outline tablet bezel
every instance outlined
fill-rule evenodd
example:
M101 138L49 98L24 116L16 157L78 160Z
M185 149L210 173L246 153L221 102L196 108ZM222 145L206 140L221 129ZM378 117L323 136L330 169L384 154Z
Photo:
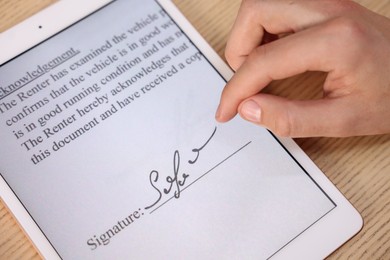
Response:
M275 255L273 259L286 258L324 258L344 243L361 229L363 222L359 214L353 207L292 139L275 137L292 157L335 203L338 206L318 222L302 233ZM0 53L0 64L4 63L54 35L76 22L92 13L112 1L109 0L86 1L67 0L57 2L36 15L0 35L0 48L8 51ZM52 259L60 257L19 200L7 184L4 179L0 177L0 194L5 203L20 224L27 235L44 258ZM157 0L160 4L222 76L227 80L233 75L232 71L186 19L170 0Z

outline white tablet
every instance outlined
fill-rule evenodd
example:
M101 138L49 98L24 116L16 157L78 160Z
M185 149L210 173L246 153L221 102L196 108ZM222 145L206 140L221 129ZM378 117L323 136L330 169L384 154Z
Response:
M323 259L360 230L362 223L360 215L335 187L291 139L279 139L265 129L246 123L238 117L226 124L218 124L213 117L222 91L232 72L178 11L170 1L102 0L63 0L0 36L0 142L1 164L0 195L44 258L83 259Z

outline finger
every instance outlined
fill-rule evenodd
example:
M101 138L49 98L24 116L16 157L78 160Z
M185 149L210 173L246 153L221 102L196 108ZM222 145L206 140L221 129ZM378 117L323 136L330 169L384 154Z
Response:
M306 30L258 47L249 55L246 61L227 84L222 93L219 108L216 115L216 119L221 122L226 122L236 115L238 106L243 100L258 93L273 80L282 79L308 71L321 71L328 72L336 69L338 62L339 56L333 54L338 52L337 45L332 42L338 39L338 31L333 28L338 25L336 20ZM329 46L334 46L334 48L329 48Z
M256 0L244 0L241 6L227 43L225 55L230 66L235 70L239 68L251 51L262 43L265 32L277 35L301 31L305 29L319 24L339 16L343 12L353 9L359 9L359 5L351 1L323 1L319 0L315 1L267 0L260 1Z
M255 12L252 8L258 4L254 1L243 0L240 7L239 11L232 29L229 36L225 50L225 56L227 61L231 67L235 70L237 70L244 60L247 55L257 46L259 46L262 41L264 33L264 30L262 25L258 18L259 13Z
M304 101L290 100L280 97L264 94L258 94L244 101L240 104L239 111L240 116L253 123L266 127L278 136L291 137L309 137L318 136L339 137L351 135L356 127L355 120L357 113L346 97L331 99L327 99Z

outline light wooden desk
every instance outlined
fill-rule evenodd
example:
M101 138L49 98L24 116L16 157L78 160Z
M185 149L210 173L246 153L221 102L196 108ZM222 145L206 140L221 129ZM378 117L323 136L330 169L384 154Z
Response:
M300 139L296 140L303 149L336 185L362 214L365 222L363 230L329 257L329 259L390 259L390 134L380 136L346 138L342 139L330 138L320 138ZM220 55L223 56L224 48L228 33L233 22L239 6L240 0L199 0L195 1L183 0L175 0L182 11ZM0 259L40 259L40 258L11 215L0 200ZM320 73L311 73L272 84L268 91L282 95L297 98L313 98L321 95L321 84L325 76ZM53 2L55 0L0 0L0 32L10 27ZM375 11L390 17L390 0L359 0L358 2Z

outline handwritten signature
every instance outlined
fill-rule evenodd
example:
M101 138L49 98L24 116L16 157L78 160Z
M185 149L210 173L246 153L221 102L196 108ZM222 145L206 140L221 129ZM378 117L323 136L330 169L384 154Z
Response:
M167 195L171 193L174 188L174 198L179 199L183 187L186 183L186 181L190 176L189 174L183 173L179 177L180 173L180 166L181 160L179 151L175 150L173 157L173 176L168 176L164 179L168 185L168 188L165 188L161 191L155 184L159 182L160 173L156 170L151 171L149 175L149 179L150 183L154 190L156 190L158 194L158 197L154 203L146 207L145 206L145 210L152 208L160 202L163 197L163 193ZM217 127L215 127L211 135L208 139L200 148L196 148L192 149L196 156L194 160L188 160L188 164L195 164L198 160L200 156L201 151L206 147L213 138L217 130Z

